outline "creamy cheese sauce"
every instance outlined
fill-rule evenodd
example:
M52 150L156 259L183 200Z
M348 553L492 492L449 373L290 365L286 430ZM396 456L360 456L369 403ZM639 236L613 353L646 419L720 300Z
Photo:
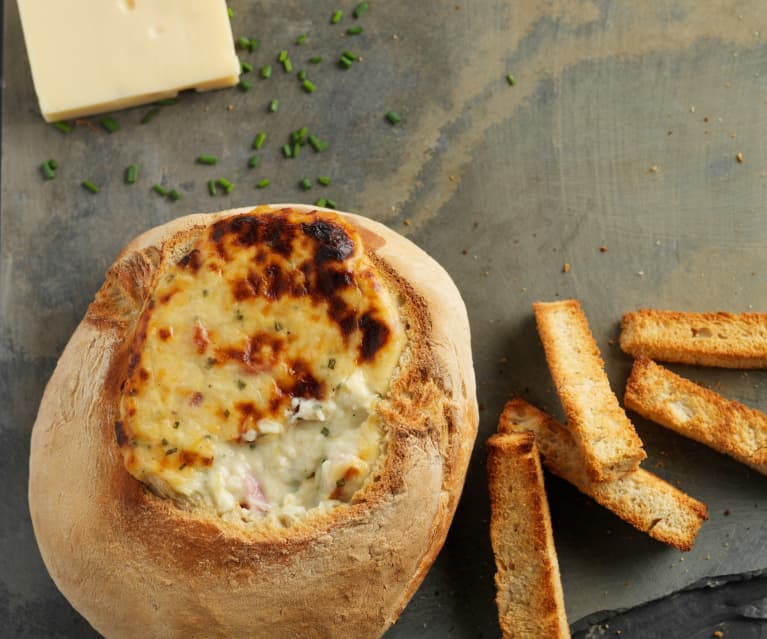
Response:
M212 225L180 261L162 266L156 285L139 321L121 405L121 420L114 426L128 471L162 495L210 506L223 516L267 520L286 525L312 508L327 510L351 499L367 479L383 449L384 436L375 405L386 394L405 342L395 303L362 250L361 240L352 227L337 215L284 211L237 216Z

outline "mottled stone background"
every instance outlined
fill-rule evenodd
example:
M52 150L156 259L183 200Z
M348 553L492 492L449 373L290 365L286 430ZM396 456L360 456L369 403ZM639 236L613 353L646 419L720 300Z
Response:
M271 80L253 78L254 89L185 96L146 126L138 124L147 107L116 114L122 129L113 135L83 124L67 136L44 124L38 114L15 2L5 2L0 245L0 637L87 637L96 635L56 591L37 552L26 504L28 442L39 399L59 354L121 246L143 230L183 214L267 202L309 202L328 195L342 208L370 216L405 234L439 260L455 279L469 307L481 407L480 433L461 506L444 550L422 587L388 637L497 637L483 446L507 397L517 392L561 417L532 318L531 301L573 297L582 300L619 397L632 362L613 345L622 313L640 306L695 310L767 311L765 190L767 186L767 6L757 0L729 3L687 1L631 3L605 0L372 2L359 37L343 37L355 2L303 1L263 3L232 0L234 33L259 36L260 49L242 58L275 67ZM639 418L634 419L649 452L647 467L708 504L711 514L692 552L683 555L644 536L555 478L547 478L569 619L645 603L707 577L767 568L767 478ZM676 368L735 399L767 411L766 373ZM303 125L331 143L328 151L285 161L279 151L291 131ZM279 49L289 49L296 68L307 68L319 90L310 96L274 62ZM250 141L260 129L270 134L258 170L246 169ZM222 174L237 184L231 196L209 197L204 183ZM669 614L653 619L658 636L684 636ZM302 192L297 181L322 174L333 177L333 186ZM182 199L173 204L150 191L155 181L181 190ZM37 167L52 156L61 164L55 181L43 182ZM334 62L345 48L364 58L345 73ZM122 171L133 161L142 167L139 185L125 186ZM194 164L199 153L215 153L222 159L215 169ZM328 16L338 7L348 13L341 26L330 26ZM95 196L78 185L87 177L103 187ZM403 119L391 127L382 116L393 108ZM282 101L278 114L266 114L272 98ZM325 58L317 68L305 63L317 53ZM271 187L257 191L256 181L269 177ZM292 45L299 33L309 34L304 46ZM624 636L657 636L637 630Z

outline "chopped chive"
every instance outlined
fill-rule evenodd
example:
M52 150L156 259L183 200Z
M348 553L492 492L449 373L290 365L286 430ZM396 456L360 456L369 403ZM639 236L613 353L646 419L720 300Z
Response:
M320 56L314 56L308 59L310 64L318 64L322 62L322 57Z
M259 165L260 161L260 159L259 155L252 155L248 162L248 166L251 168L255 168Z
M61 121L63 122L57 122L53 124L54 127L63 133L67 134L72 132L73 128L71 124Z
M169 456L172 455L178 451L178 449L174 447L175 448L171 448L165 451L165 456Z
M266 65L261 67L260 74L262 78L267 79L271 77L272 69L271 65Z
M367 11L369 7L367 2L362 2L358 4L354 11L354 17L358 19L362 17Z
M53 170L55 170L58 168L58 164L56 160L54 159L50 159L47 163L49 167Z
M319 140L315 135L309 135L307 139L309 143L313 148L317 152L321 152L328 148L328 143L324 141Z
M282 148L282 152L284 157L289 158L293 157L293 154L291 146L289 144L285 144Z
M274 328L275 332L279 332L283 330L283 326L281 322L277 321L275 321L274 324Z
M288 73L292 72L293 67L290 58L286 58L282 63L285 72Z
M356 55L352 52L348 50L347 50L342 53L342 57L348 59L352 62L354 62L358 60L358 56Z
M100 188L90 180L86 180L82 182L82 186L88 190L92 193L96 194L100 192Z
M321 430L321 434L325 437L328 437L330 434L330 432L328 428L327 427L323 427Z
M197 159L197 163L208 165L213 165L217 164L218 160L217 156L213 155L200 155Z
M350 69L353 65L353 61L347 58L342 56L339 60L339 65L342 69L346 70Z
M316 91L316 85L309 80L308 79L304 81L303 80L302 86L305 91L309 93L312 93Z
M140 121L141 124L146 124L153 120L160 111L160 107L156 107L151 109L144 115Z
M343 487L345 484L345 479L343 478L341 478L336 481L336 486L339 487Z
M49 161L42 164L40 168L44 177L44 179L49 180L55 179L55 174L54 167L51 166L51 162Z
M275 99L273 99L270 103L268 107L268 111L272 113L274 113L278 111L279 107L279 100Z
M507 74L506 78L507 82L510 86L514 86L516 84L516 80L514 76L511 74Z
M303 127L297 131L297 137L298 137L297 141L301 143L303 146L306 142L306 137L308 134L308 129L307 127Z
M179 191L175 189L173 189L169 191L168 196L172 201L176 201L180 199L181 195Z
M214 197L217 193L216 184L215 180L209 180L208 182L208 186L209 194Z
M233 190L234 186L232 182L225 178L219 178L217 181L218 186L221 186L226 192L228 195Z
M253 68L253 67L250 63L243 61L240 62L241 72L244 73L248 73L252 72Z
M170 106L174 105L178 103L178 98L172 97L174 98L168 98L162 99L154 103L158 106Z
M279 54L278 55L277 61L281 63L288 59L288 54L287 50L281 50Z
M257 188L262 189L267 187L271 184L269 179L263 179L257 183L256 186Z
M306 80L307 75L305 69L300 69L297 74L298 80L302 82Z
M168 196L168 191L160 185L159 184L155 184L152 188L158 194L164 197Z
M343 16L343 11L339 10L337 10L332 14L331 21L332 24L336 24L340 21Z
M111 117L107 116L107 117L101 119L100 123L105 130L110 134L111 134L119 130L119 126L115 120Z
M395 112L394 111L390 111L386 113L386 119L393 125L400 123L401 119L399 115Z
M258 47L258 42L257 38L250 38L250 39L247 46L248 49L251 53L255 51Z
M328 361L328 368L330 369L334 369L336 364L336 359L334 358L330 358Z
M299 183L302 189L306 190L310 190L313 186L312 181L305 177Z
M260 149L264 142L266 138L266 134L263 132L259 132L256 136L252 144L252 148L256 149Z
M300 143L296 142L293 146L292 151L292 157L296 159L299 155L300 151Z
M252 87L252 83L246 80L242 79L238 82L237 86L240 90L245 91L249 91Z
M134 163L130 165L126 168L126 175L125 179L127 184L135 184L137 180L138 176L138 165Z
M331 199L327 199L327 207L333 209L337 209L337 205L335 201Z
M325 176L319 176L317 179L318 183L324 186L328 186L331 184L331 180L329 177Z
M296 40L295 44L297 45L301 45L305 42L307 38L307 34L300 34Z
M326 207L328 201L324 198L319 198L314 202L315 206L324 207Z
M236 42L236 46L239 48L249 48L250 43L250 39L244 36L241 36L237 38Z
M231 7L227 7L227 13L229 18L233 18L234 16L234 12L232 8Z
M347 32L346 30L347 35L358 35L362 33L363 31L363 27L358 25L347 29Z

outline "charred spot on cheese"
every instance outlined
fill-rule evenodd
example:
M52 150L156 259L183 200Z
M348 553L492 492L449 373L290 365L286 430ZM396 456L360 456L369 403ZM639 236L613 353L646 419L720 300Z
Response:
M351 500L365 483L381 452L385 436L375 406L386 393L405 343L397 305L365 252L356 230L339 215L316 212L307 214L284 210L232 216L205 229L179 259L163 261L144 310L137 323L115 433L129 472L164 496L215 508L221 516L288 524L312 508L329 509Z

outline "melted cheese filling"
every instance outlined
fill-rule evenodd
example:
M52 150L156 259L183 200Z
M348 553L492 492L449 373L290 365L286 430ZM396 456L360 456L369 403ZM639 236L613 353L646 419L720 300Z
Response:
M212 226L179 262L163 266L151 298L139 321L116 431L128 471L162 495L212 507L222 516L266 520L286 526L312 508L327 510L352 499L368 478L386 443L375 405L386 393L405 343L395 302L361 250L361 241L352 227L338 216L315 213L306 215L287 210L229 218Z

